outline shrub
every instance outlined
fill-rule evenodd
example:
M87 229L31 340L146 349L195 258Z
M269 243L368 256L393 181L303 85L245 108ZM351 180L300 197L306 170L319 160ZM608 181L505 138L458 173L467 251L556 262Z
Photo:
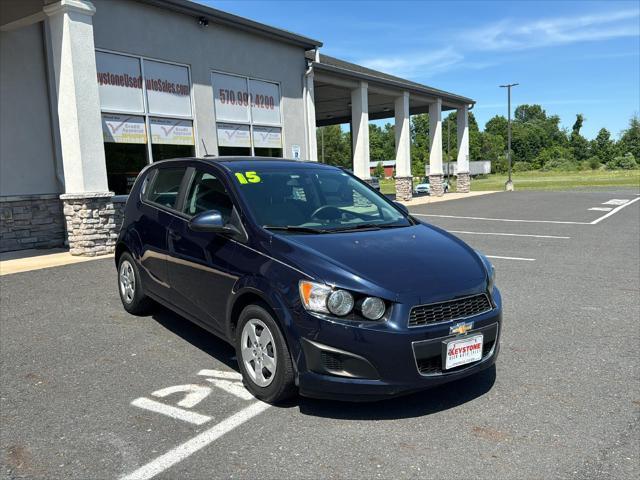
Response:
M591 156L587 161L589 165L589 167L593 170L599 169L601 165L600 159L596 156Z
M625 155L616 157L605 164L608 170L615 170L620 169L629 170L638 168L638 163L630 152Z
M574 171L578 169L578 164L574 161L570 159L562 158L548 160L544 165L541 170L544 171Z
M522 172L529 171L533 170L533 166L530 162L522 161L520 162L515 162L512 166L512 168L514 172Z
M504 173L508 171L508 164L506 158L503 156L499 156L496 160L492 161L491 166L491 173Z
M535 165L542 167L542 171L557 170L577 170L577 165L574 160L573 154L569 148L556 145L557 146L545 147L535 159Z

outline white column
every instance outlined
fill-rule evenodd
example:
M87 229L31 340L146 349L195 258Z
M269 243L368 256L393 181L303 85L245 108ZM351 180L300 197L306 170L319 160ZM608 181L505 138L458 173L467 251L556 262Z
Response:
M410 135L409 112L409 93L404 91L402 96L396 98L395 103L395 136L396 158L396 177L411 177Z
M367 82L360 82L359 87L351 91L352 111L352 119L351 123L352 129L353 155L353 170L355 175L364 180L370 179L370 170L369 163L370 159L369 148L369 135L368 94L368 86Z
M438 98L435 102L429 105L429 121L430 143L430 175L443 175L442 152L442 128L441 111L442 101Z
M315 101L314 92L314 74L312 69L306 76L306 96L305 100L306 104L307 126L308 148L308 160L314 161L318 162L318 151L317 146L316 125Z
M457 141L458 139L457 170L458 173L469 173L469 134L468 111L468 106L466 106L457 109Z
M77 0L61 0L43 7L48 19L57 97L57 109L60 131L60 138L66 193L106 193L108 190L99 101L92 20L95 8L90 2Z

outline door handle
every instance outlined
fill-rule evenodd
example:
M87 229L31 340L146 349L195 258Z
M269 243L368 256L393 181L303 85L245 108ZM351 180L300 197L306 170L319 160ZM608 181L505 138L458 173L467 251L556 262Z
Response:
M170 238L173 240L177 241L181 239L182 238L180 234L176 231L170 228L168 233Z

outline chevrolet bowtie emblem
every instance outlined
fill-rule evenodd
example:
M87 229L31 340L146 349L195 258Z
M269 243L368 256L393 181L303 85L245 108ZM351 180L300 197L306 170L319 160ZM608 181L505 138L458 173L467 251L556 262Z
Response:
M473 322L460 322L462 323L458 323L455 325L450 327L450 334L461 335L462 335L473 329Z

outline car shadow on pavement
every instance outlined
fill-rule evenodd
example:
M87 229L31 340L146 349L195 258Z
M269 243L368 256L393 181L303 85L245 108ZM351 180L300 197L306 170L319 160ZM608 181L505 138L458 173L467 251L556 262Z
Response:
M379 401L367 402L349 402L313 399L299 396L284 404L278 405L277 408L298 408L303 415L349 420L384 420L419 417L451 409L480 397L490 391L496 380L496 370L495 365L473 376L416 393ZM165 328L224 364L230 369L239 372L234 348L225 341L166 308L158 305L151 317Z
M235 357L235 349L225 341L188 320L171 311L163 306L157 305L154 310L151 317L157 322L165 328L186 341L224 364L229 368L237 372L238 366Z
M346 420L386 420L419 417L447 410L461 405L480 397L490 391L496 380L496 368L494 364L485 370L463 379L407 395L379 401L369 402L348 402L321 400L299 397L296 401L302 414L307 415Z

